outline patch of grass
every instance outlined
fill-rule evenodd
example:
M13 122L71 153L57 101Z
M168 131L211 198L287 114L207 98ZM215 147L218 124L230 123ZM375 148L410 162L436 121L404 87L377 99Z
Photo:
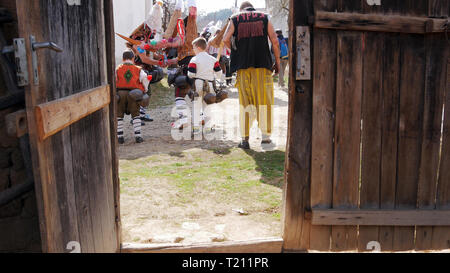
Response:
M271 216L277 221L281 221L281 213L273 213Z
M263 153L252 152L245 152L239 149L232 149L226 152L198 150L184 152L181 157L166 158L167 155L155 155L147 158L134 160L121 160L120 165L121 191L126 194L134 195L140 193L136 188L142 187L136 180L157 181L162 179L177 191L176 197L170 200L173 206L184 205L193 205L200 198L214 202L222 202L226 204L235 202L249 206L262 205L265 209L277 208L281 207L282 182L283 184L285 152L279 151Z
M168 85L167 80L167 78L166 78L156 84L151 84L152 95L149 107L147 108L152 109L159 107L169 106L173 104L174 102L174 89Z

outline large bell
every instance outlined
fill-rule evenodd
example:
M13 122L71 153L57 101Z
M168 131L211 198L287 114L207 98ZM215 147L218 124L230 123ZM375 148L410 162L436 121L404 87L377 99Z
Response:
M143 97L144 99L144 94L141 90L137 89L130 91L129 95L128 96L135 101L138 102L142 101Z

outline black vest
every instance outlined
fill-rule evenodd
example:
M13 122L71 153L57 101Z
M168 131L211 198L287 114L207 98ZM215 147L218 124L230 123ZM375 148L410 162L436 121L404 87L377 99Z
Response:
M268 36L268 15L254 10L247 10L247 11L234 15L231 19L235 29L233 36L233 42L231 52L231 71L234 72L238 70L252 68L265 68L269 70L272 70L273 63L270 51Z

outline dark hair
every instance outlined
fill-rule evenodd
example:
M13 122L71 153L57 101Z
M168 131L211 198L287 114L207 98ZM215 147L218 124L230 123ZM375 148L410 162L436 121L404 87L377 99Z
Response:
M123 60L134 60L135 56L133 52L130 50L126 50L125 52L124 50L123 56Z
M247 8L254 8L254 7L249 1L245 1L241 4L240 9L240 11L242 11Z
M196 39L192 42L192 44L193 46L201 48L202 50L206 50L207 46L207 42L205 38L201 37Z

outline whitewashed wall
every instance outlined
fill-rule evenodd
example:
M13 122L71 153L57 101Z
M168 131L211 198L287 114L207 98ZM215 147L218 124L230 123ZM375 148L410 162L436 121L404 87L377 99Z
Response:
M115 32L127 36L141 24L144 22L152 0L113 0L114 8ZM118 65L122 60L122 56L123 52L126 48L124 40L117 36L116 37L116 61Z

